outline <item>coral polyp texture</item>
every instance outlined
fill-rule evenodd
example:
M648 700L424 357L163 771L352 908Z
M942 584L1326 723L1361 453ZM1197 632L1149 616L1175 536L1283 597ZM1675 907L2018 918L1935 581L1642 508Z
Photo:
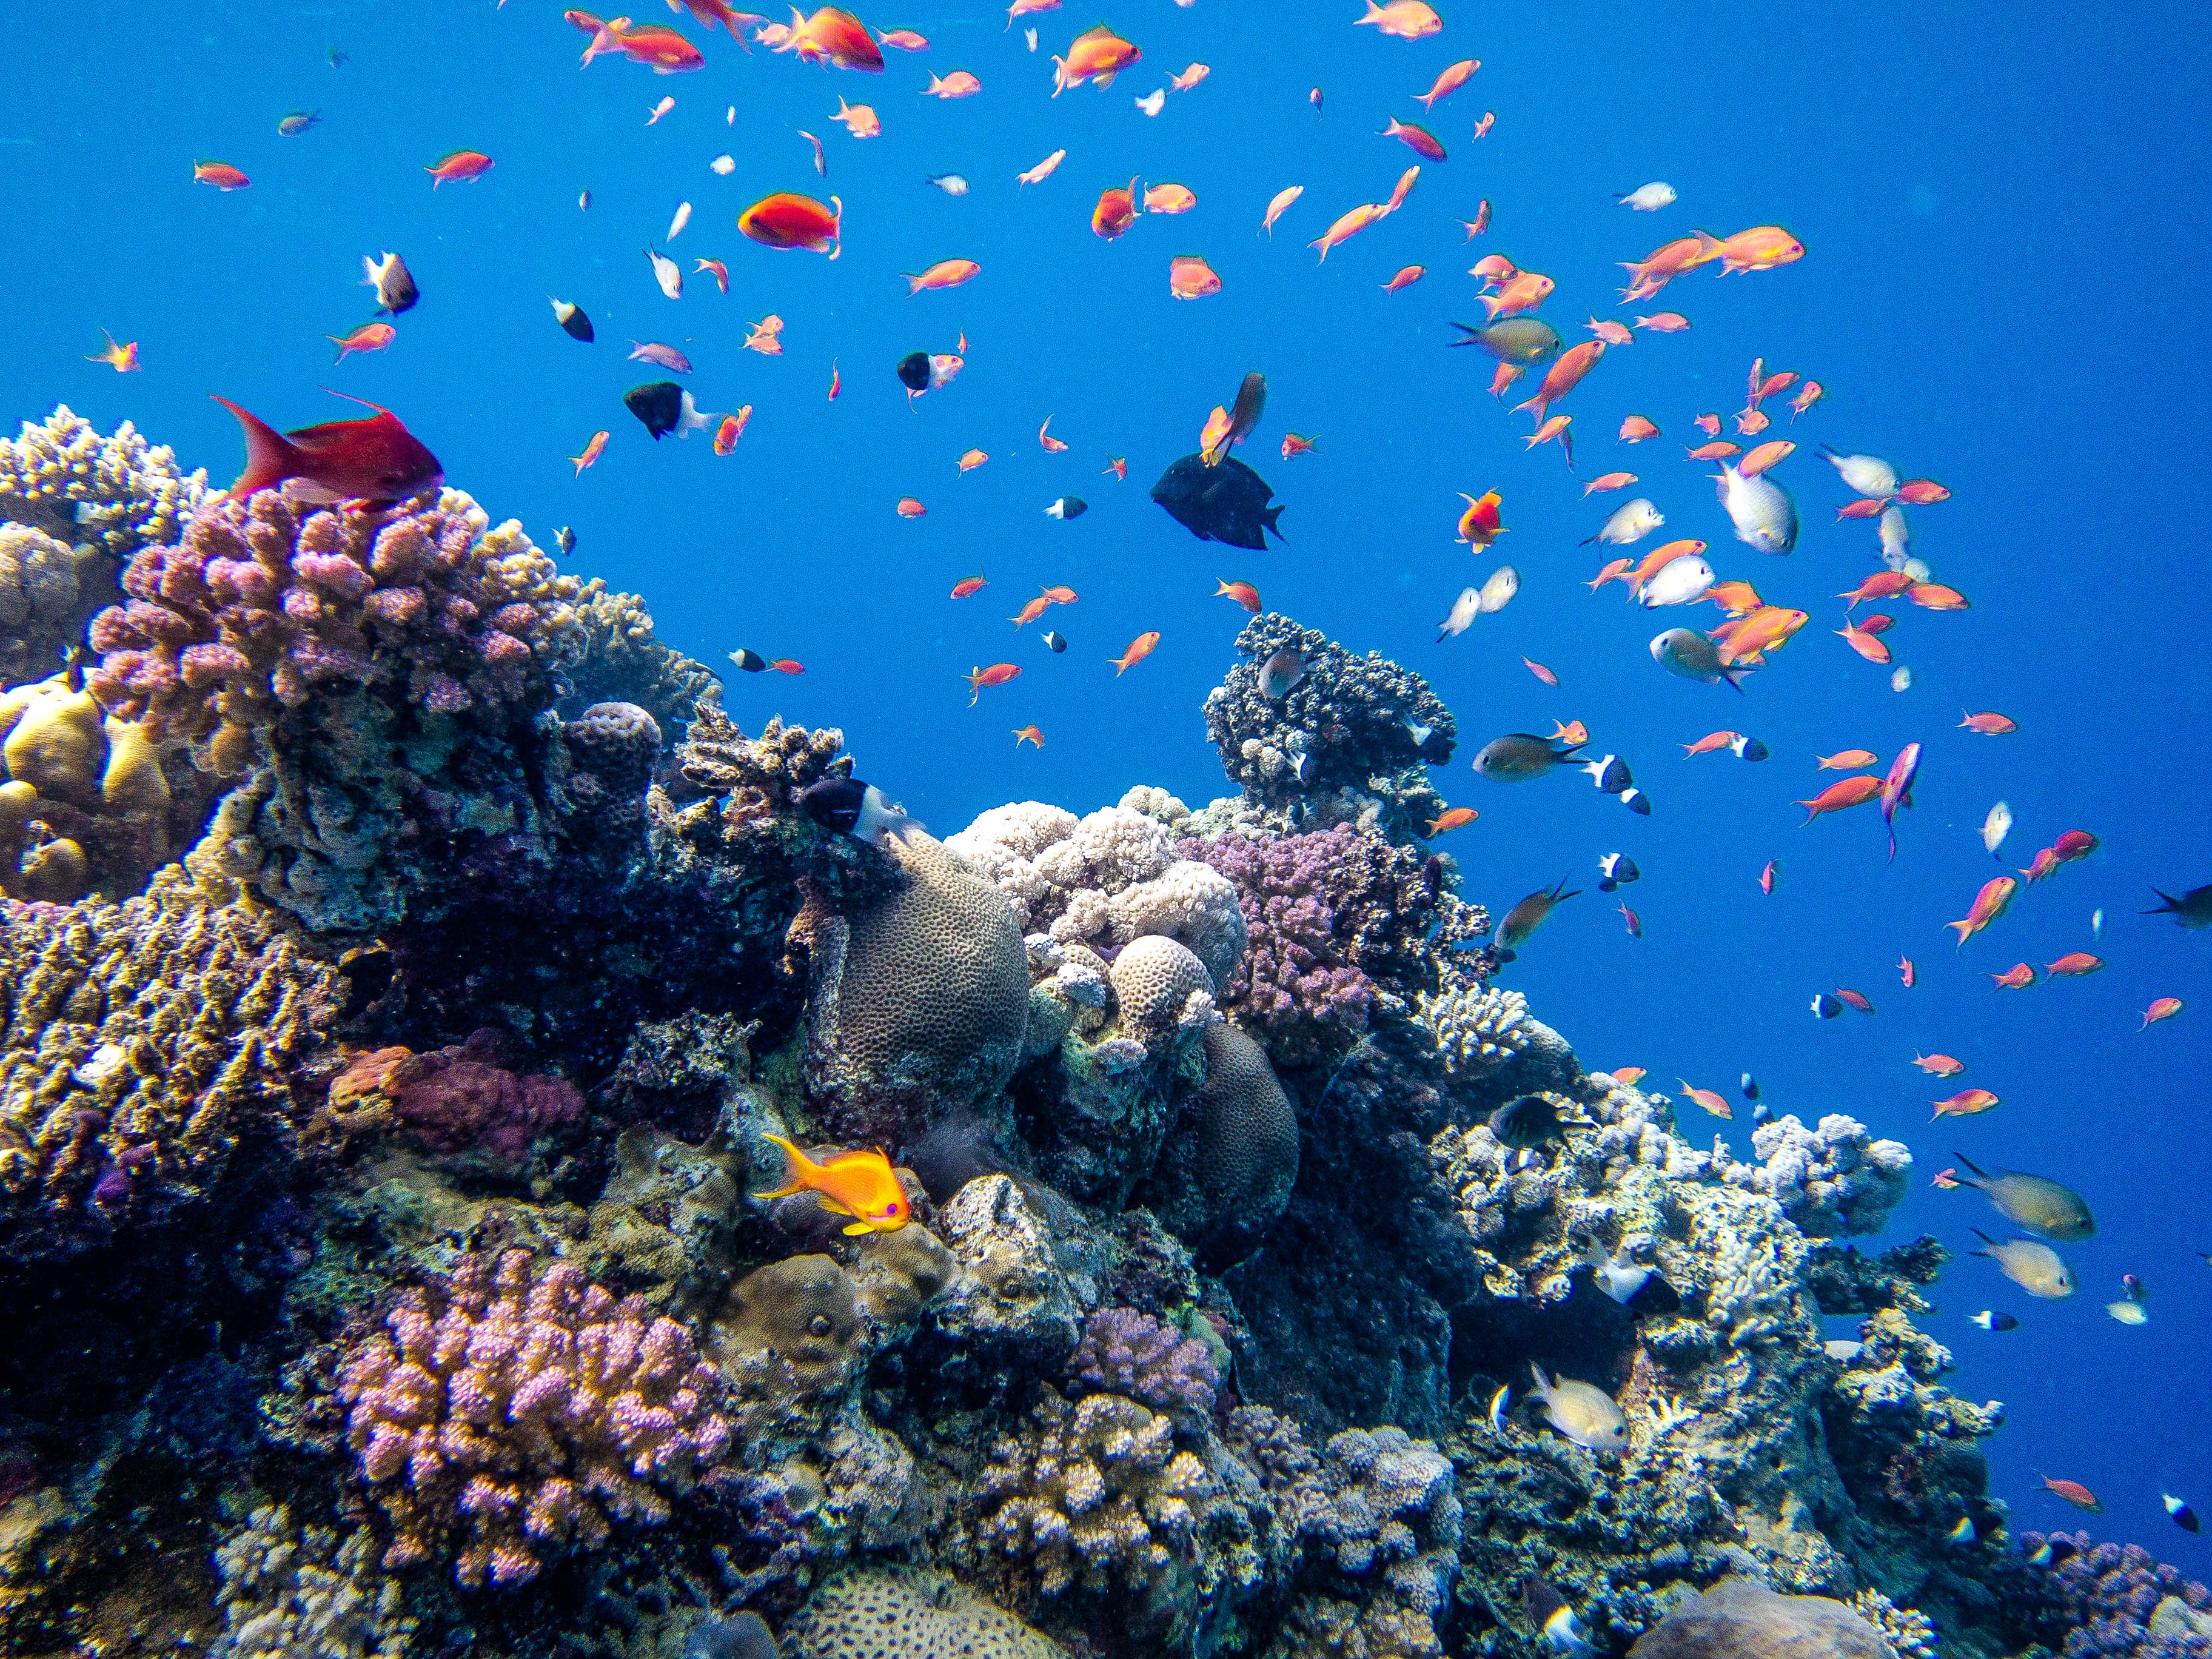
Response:
M731 1426L714 1407L720 1384L683 1325L651 1316L640 1297L617 1298L568 1262L539 1263L520 1249L462 1258L445 1279L402 1292L380 1324L349 1345L336 1385L360 1475L390 1529L381 1561L388 1569L447 1559L461 1583L514 1585L536 1577L550 1553L571 1543L604 1544L617 1522L657 1525L731 1447Z
M0 438L0 517L35 524L52 535L92 544L111 559L125 559L143 545L173 540L207 495L205 471L181 471L168 446L149 446L128 421L106 437L63 404L40 423L25 422L15 439Z
M711 670L658 639L653 617L641 596L610 590L602 579L593 578L583 583L573 601L585 632L585 645L569 672L571 690L563 709L608 701L640 705L661 723L671 743L694 720L702 702L720 703L721 683Z
M172 871L146 895L118 905L90 901L66 907L11 904L0 939L0 1224L13 1257L64 1253L173 1219L216 1193L242 1145L282 1133L299 1112L292 1071L317 1048L335 1017L337 974L270 911L240 905L210 906Z

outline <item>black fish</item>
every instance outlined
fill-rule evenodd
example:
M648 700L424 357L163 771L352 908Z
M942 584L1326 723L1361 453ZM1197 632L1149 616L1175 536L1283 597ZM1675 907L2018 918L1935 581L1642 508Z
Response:
M581 343L592 343L595 337L593 327L590 319L579 306L554 298L550 302L558 324L571 337Z
M850 777L829 777L811 784L799 793L796 803L807 816L826 829L849 833L858 822L866 801L867 785Z
M641 422L656 441L679 424L682 416L683 389L673 381L659 381L636 386L623 395L624 404Z
M1045 515L1065 520L1070 520L1079 517L1089 509L1086 502L1079 497L1066 496L1056 500L1044 509Z
M1066 637L1055 631L1048 631L1042 635L1042 641L1054 653L1060 653L1066 651L1067 645Z
M1756 1102L1760 1098L1760 1091L1756 1080L1751 1073L1745 1072L1741 1076L1740 1085L1742 1093L1747 1101Z
M928 353L915 350L902 358L896 366L896 373L900 381L914 394L928 390L930 378L930 362Z
M1830 994L1823 993L1816 995L1811 1005L1811 1008L1817 1017L1823 1019L1832 1019L1839 1016L1844 1006L1840 999Z
M1584 1127L1582 1120L1564 1118L1556 1104L1540 1095L1525 1096L1494 1110L1487 1121L1492 1133L1504 1146L1521 1150L1532 1150L1560 1137L1565 1126Z
M564 557L572 554L577 541L572 527L564 526L556 529L555 538L556 546Z
M739 647L728 653L730 659L741 671L751 673L764 672L769 665L766 659L750 648Z
M1152 489L1151 497L1197 538L1255 550L1266 550L1265 532L1272 531L1282 540L1277 520L1283 505L1270 505L1273 488L1248 465L1231 457L1216 466L1206 468L1200 453L1192 453L1172 464Z

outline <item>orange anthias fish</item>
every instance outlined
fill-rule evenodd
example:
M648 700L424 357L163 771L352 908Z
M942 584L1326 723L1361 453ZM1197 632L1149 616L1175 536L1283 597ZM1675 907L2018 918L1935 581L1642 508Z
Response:
M1317 438L1286 432L1283 440L1280 451L1281 458L1286 460L1297 455L1315 453Z
M1741 734L1729 730L1723 730L1709 733L1694 743L1682 745L1686 751L1686 758L1717 751L1729 747L1737 740Z
M1054 172L1065 158L1066 153L1064 148L1054 151L1038 164L1018 175L1018 186L1024 186L1041 182Z
M1583 325L1594 337L1611 346L1624 346L1634 343L1634 336L1627 328L1613 319L1600 319L1593 316Z
M1967 713L1958 726L1984 735L2002 735L2018 731L2017 723L2001 713L1989 711L1979 713Z
M1737 468L1741 477L1750 477L1761 474L1787 458L1795 449L1796 444L1790 441L1777 440L1759 445L1747 454Z
M1493 289L1510 281L1518 272L1518 269L1510 257L1501 252L1495 252L1481 257L1470 269L1468 274L1481 278L1486 286Z
M1710 1114L1724 1120L1733 1120L1733 1110L1730 1103L1719 1092L1691 1085L1683 1079L1677 1079L1687 1097Z
M1501 494L1493 489L1479 498L1459 492L1468 505L1458 521L1455 539L1476 547L1488 547L1509 528L1500 523Z
M2045 975L2050 977L2082 976L2100 971L2106 965L2102 959L2088 952L2075 951L2067 953L2045 967Z
M1619 441L1624 442L1639 442L1661 434L1661 428L1647 418L1638 415L1631 415L1624 419L1618 434Z
M1557 688L1559 684L1559 680L1555 672L1545 665L1523 656L1522 660L1525 667L1542 684L1549 687Z
M1328 252L1388 215L1389 209L1382 204L1367 203L1358 206L1341 216L1317 240L1307 245L1320 251L1320 260L1324 263Z
M2184 1010L2185 1004L2182 999L2167 996L2156 999L2148 1006L2142 1017L2142 1024L2139 1030L2147 1030L2151 1024L2170 1019Z
M1555 730L1552 736L1552 741L1577 746L1589 742L1589 733L1585 723L1578 719L1563 723L1554 720Z
M833 369L831 380L829 386L826 401L836 401L839 396L842 384L836 361L833 359Z
M2027 988L2037 983L2036 972L2031 964L2023 962L2017 963L2002 974L1990 975L1993 981L1993 989L2009 989Z
M2073 1506L2091 1513L2100 1514L2103 1512L2101 1503L2089 1488L2075 1480L2040 1477L2046 1489Z
M1389 0L1389 3L1378 5L1376 0L1366 0L1366 14L1356 21L1358 25L1373 25L1381 33L1410 40L1419 40L1439 32L1443 27L1442 18L1423 0Z
M1133 177L1127 186L1109 189L1102 192L1091 215L1091 227L1094 234L1105 240L1115 240L1128 229L1139 212L1135 194L1136 179Z
M1808 824L1820 816L1866 804L1881 795L1883 780L1871 775L1859 775L1842 779L1822 790L1813 799L1795 803L1808 809L1808 815L1804 823Z
M925 515L927 512L926 505L918 499L909 496L901 496L896 505L896 512L902 518L912 519Z
M1495 294L1482 295L1480 301L1486 308L1487 321L1513 316L1534 309L1548 298L1555 286L1554 280L1547 275L1522 270ZM1579 351L1593 347L1602 352L1602 342L1592 341L1573 349ZM1582 373L1586 371L1595 357L1585 359ZM1565 356L1553 366L1555 371L1565 360Z
M1257 615L1262 609L1261 597L1254 584L1241 580L1232 581L1218 579L1215 597L1229 597L1251 614Z
M246 443L246 467L229 489L232 498L242 501L260 490L297 478L304 487L298 494L318 503L356 500L379 502L401 501L442 484L444 474L437 460L391 411L364 399L347 398L378 411L373 418L326 422L281 434L239 406L217 396L215 399L238 418Z
M1930 1055L1916 1054L1911 1063L1917 1066L1927 1073L1940 1079L1948 1079L1962 1073L1966 1069L1964 1063L1948 1054L1937 1054Z
M1568 349L1551 365L1534 395L1515 407L1515 412L1532 409L1540 424L1547 416L1552 404L1571 392L1595 367L1607 349L1603 341L1593 339ZM1509 295L1527 276L1525 273L1504 290ZM1544 279L1548 292L1549 279Z
M979 467L988 461L988 455L978 448L972 448L962 453L957 463L958 471L963 474Z
M981 264L972 259L951 258L936 262L920 273L900 273L908 283L910 295L926 290L939 290L958 287L974 279L981 271Z
M1779 860L1771 860L1764 866L1759 878L1759 884L1763 895L1771 896L1778 882L1780 872Z
M1722 274L1771 269L1800 259L1806 250L1790 233L1778 226L1761 226L1739 232L1718 244L1712 255L1722 259Z
M1013 0L1009 8L1007 21L1001 33L1010 32L1012 22L1020 16L1060 9L1062 0Z
M910 1220L910 1206L905 1193L885 1155L880 1151L840 1152L818 1164L797 1146L779 1135L766 1134L763 1137L783 1151L787 1161L785 1184L771 1191L752 1194L755 1200L766 1200L811 1191L817 1194L823 1210L853 1218L842 1231L848 1236L896 1231Z
M1119 481L1125 481L1127 474L1127 461L1125 457L1109 456L1108 466L1102 469L1102 473L1111 473Z
M1947 585L1924 581L1917 583L1906 591L1905 597L1914 604L1927 609L1941 611L1954 611L1971 608L1971 601L1960 591Z
M1217 295L1223 287L1221 279L1203 258L1194 255L1178 255L1171 258L1170 264L1170 291L1172 297L1180 300L1189 300Z
M1470 58L1450 64L1438 74L1427 93L1415 95L1416 101L1422 102L1425 109L1432 111L1434 104L1463 85L1481 67L1480 60Z
M1048 416L1039 429L1038 439L1041 447L1048 453L1065 453L1070 447L1065 442L1048 434L1048 428L1051 416Z
M956 583L951 591L950 597L955 600L972 596L988 585L987 576L980 573L975 576L963 579Z
M1183 71L1170 77L1168 83L1170 90L1180 92L1194 89L1211 74L1210 65L1193 61Z
M1632 1088L1647 1074L1647 1068L1633 1066L1611 1068L1609 1073L1619 1085Z
M1692 326L1690 321L1680 313L1662 312L1647 315L1639 315L1633 319L1634 325L1638 328L1657 332L1668 333L1686 331Z
M966 678L971 688L970 708L975 705L981 689L1002 685L1018 677L1022 671L1018 665L1002 662L986 668L979 666L972 670Z
M1043 738L1040 728L1034 724L1012 731L1017 740L1016 747L1019 747L1024 742L1027 742L1041 750L1044 745Z
M1990 879L1979 890L1966 919L1944 924L1958 931L1958 944L1962 946L1966 940L2004 915L2017 891L2019 884L2014 877L2002 876Z
M1878 665L1885 665L1890 663L1892 655L1889 647L1876 636L1877 630L1869 630L1856 625L1847 619L1845 629L1833 631L1863 659Z
M2098 837L2089 832L2074 830L2061 833L2051 849L2060 860L2070 862L2086 858L2094 852L2100 844Z
M1585 496L1597 493L1606 493L1620 489L1638 482L1638 474L1624 471L1616 471L1605 474L1586 484L1584 489Z
M1052 57L1055 70L1054 96L1088 81L1103 88L1110 86L1118 72L1141 58L1142 53L1133 44L1115 35L1109 27L1103 23L1076 37L1066 58Z
M1824 387L1819 381L1808 380L1790 402L1793 421L1815 404L1824 399L1826 394Z
M719 259L699 258L695 267L695 273L703 272L712 275L721 294L726 295L729 292L729 276L726 264Z
M2002 1103L1999 1097L1986 1090L1969 1089L1930 1103L1936 1108L1929 1121L1934 1122L1945 1115L1972 1115L1988 1111Z
M785 324L780 315L771 313L757 322L748 324L748 337L743 343L744 348L765 356L783 356L783 349L780 337Z
M1273 226L1283 213L1301 197L1304 191L1304 185L1291 185L1279 191L1271 199L1263 218L1261 232L1271 236Z
M1394 294L1421 279L1425 275L1425 267L1419 264L1411 264L1401 268L1388 282L1382 285L1383 292Z
M1385 129L1380 131L1376 136L1395 137L1426 160L1441 161L1446 159L1446 153L1442 143L1425 129L1414 124L1402 123L1392 117Z
M1908 989L1914 988L1917 983L1917 966L1911 958L1905 957L1900 958L1899 968L1902 985Z
M1740 580L1717 582L1708 592L1707 599L1730 617L1747 616L1763 608L1765 602L1752 584Z
M1462 806L1445 809L1436 819L1429 823L1426 834L1432 836L1455 830L1476 821L1479 816L1476 809Z
M1017 617L1008 619L1018 628L1024 626L1044 614L1053 602L1048 598L1041 595L1029 600Z
M840 109L832 115L831 119L846 125L850 134L857 139L866 139L881 136L881 125L879 116L872 107L866 105L851 106L840 95Z
M391 324L373 322L360 325L345 337L325 336L339 348L335 362L341 362L350 354L380 351L388 347L396 337L397 331Z
M1879 764L1879 757L1873 752L1863 749L1847 749L1830 756L1816 757L1816 769L1855 770Z
M195 181L204 183L227 193L249 187L252 180L241 170L228 163L217 161L195 161L192 175Z
M839 256L842 221L842 199L833 195L829 207L811 198L794 192L776 192L760 199L738 215L738 227L742 234L760 245L778 250L802 250L824 253L833 260Z
M580 477L581 471L594 465L603 452L611 434L607 430L602 429L594 433L579 454L568 458L575 466L577 477Z
M885 32L878 38L880 47L913 52L927 51L930 46L927 38L911 29L901 28Z
M1177 183L1169 182L1146 187L1143 198L1143 211L1172 216L1188 212L1197 205L1197 196L1187 186Z
M1631 274L1631 286L1621 293L1624 301L1632 302L1655 295L1671 279L1720 256L1722 243L1717 239L1702 231L1663 245L1641 262L1622 262L1622 267Z
M881 72L885 65L878 45L858 18L837 7L823 6L802 21L795 6L790 32L774 48L778 52L794 52L805 62L826 63L834 67L866 72Z
M1116 667L1117 678L1129 668L1150 655L1156 647L1163 635L1156 630L1142 633L1130 642L1121 658L1108 659Z
M464 149L451 152L424 170L433 177L434 191L444 182L474 181L494 166L493 159L479 152Z
M141 370L137 341L118 344L112 334L102 330L107 344L102 352L87 356L86 361L106 363L118 373L137 372Z

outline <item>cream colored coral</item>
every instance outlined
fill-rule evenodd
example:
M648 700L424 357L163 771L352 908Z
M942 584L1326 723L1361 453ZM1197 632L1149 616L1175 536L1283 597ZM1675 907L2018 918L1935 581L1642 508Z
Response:
M0 439L0 497L18 496L33 511L54 521L48 528L76 524L80 534L118 560L147 544L173 542L207 493L205 471L181 473L168 446L150 447L127 421L105 439L90 424L61 404L41 423L25 422L15 440Z

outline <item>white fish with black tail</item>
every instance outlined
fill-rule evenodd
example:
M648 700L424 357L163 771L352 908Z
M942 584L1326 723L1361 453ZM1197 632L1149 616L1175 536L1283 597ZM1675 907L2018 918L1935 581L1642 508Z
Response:
M1677 200L1677 192L1671 185L1663 181L1653 181L1644 185L1630 192L1618 195L1616 199L1623 205L1638 211L1647 212L1657 210L1672 204Z
M1692 604L1704 598L1717 579L1709 562L1701 555L1684 554L1670 561L1643 585L1637 599L1644 609Z
M1630 1436L1626 1419L1612 1396L1592 1384L1562 1376L1555 1381L1532 1362L1530 1368L1535 1384L1530 1396L1544 1403L1547 1419L1554 1429L1574 1443L1592 1450L1618 1452L1628 1448Z
M875 787L850 777L831 777L819 781L799 793L798 805L809 817L826 829L851 835L860 840L879 845L923 828L919 822L887 800Z
M651 264L657 283L665 296L672 300L681 299L683 283L683 273L676 262L648 246L644 251Z
M1665 525L1665 519L1650 499L1638 497L1624 503L1610 514L1596 533L1583 541L1583 546L1600 543L1617 546L1630 545Z
M1512 565L1501 566L1486 580L1480 591L1480 606L1483 614L1494 614L1503 610L1520 591L1520 578L1517 569Z
M1740 541L1770 554L1789 554L1793 549L1798 532L1798 518L1794 501L1786 489L1765 472L1747 478L1732 462L1723 462L1722 473L1715 475L1720 499Z
M1462 591L1454 602L1447 616L1439 624L1438 641L1462 635L1481 611L1480 592L1477 587L1468 586Z
M1688 629L1676 628L1656 636L1649 647L1654 660L1668 671L1680 676L1709 684L1724 680L1741 692L1740 668L1721 664L1715 647L1702 635Z
M1845 454L1830 445L1821 444L1820 452L1835 468L1847 487L1863 497L1886 499L1895 495L1900 484L1895 466L1881 457L1866 454Z
M2000 849L2013 827L2014 818L2008 803L2001 800L1991 807L1986 816L1980 834L1984 848L1993 856L1997 856Z

